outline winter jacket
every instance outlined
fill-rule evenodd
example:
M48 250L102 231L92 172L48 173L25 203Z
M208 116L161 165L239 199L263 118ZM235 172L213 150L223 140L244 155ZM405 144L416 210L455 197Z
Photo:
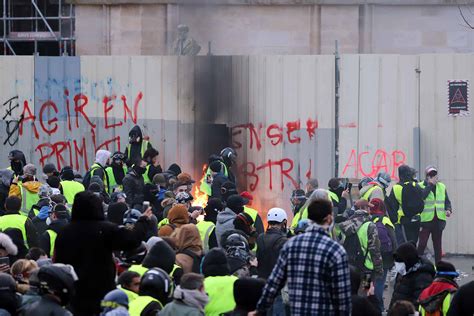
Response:
M470 315L474 315L474 300L472 299L474 296L474 281L472 281L460 287L456 294L455 294L450 306L447 316Z
M264 233L259 235L256 242L257 243L258 277L261 278L267 279L270 275L277 261L281 249L288 239L287 238L285 233L279 229L274 228L270 228Z
M41 316L45 315L52 316L72 316L73 314L67 310L51 299L45 296L43 296L39 301L35 302L30 305L25 307L22 311L20 315L31 316Z
M441 277L437 277L430 286L422 291L418 300L421 308L428 312L432 313L443 310L443 303L446 298L449 294L453 294L457 291L458 285L453 281L449 279Z
M22 183L21 182L21 186L26 190L33 194L38 194L39 190L39 188L43 185L41 182L37 181L27 181ZM22 194L20 186L20 183L16 184L11 184L9 192L9 196L15 196L21 199L22 199Z
M127 147L131 149L125 151L125 157L127 165L130 167L134 164L138 163L142 158L142 154L141 153L142 149L143 135L141 128L137 125L136 125L130 130L129 135L133 133L137 134L140 138L140 142L136 143L128 144ZM148 143L147 149L152 147L151 143Z
M374 187L376 188L373 190L368 198L368 202L369 201L375 198L381 199L383 202L385 198L385 194L382 188L377 184L373 182L370 182L369 184L363 187L360 191L360 196L363 197L370 188L371 190L373 186Z
M5 208L4 210L4 205L5 201L9 194L10 187L11 181L14 175L13 171L8 169L2 169L4 170L0 170L0 216L4 214Z
M226 231L231 230L235 228L233 222L237 215L230 209L226 207L223 211L219 212L217 216L216 227L215 232L216 230L216 236L218 245L220 246L221 244L221 239L223 235Z
M25 223L26 241L27 246L28 244L28 248L30 248L38 246L38 236L37 231L34 225L30 219L28 218ZM19 237L21 235L21 239L24 244L23 236L21 231L15 228L8 228L3 231L3 232L10 236L14 241L15 241L11 234L7 231L16 231ZM17 212L6 212L5 215L14 214L20 214ZM20 249L19 247L19 251L20 253Z
M352 311L351 316L378 316L382 315L378 307L378 301L376 297L372 295L373 296L364 297L357 295L352 294Z
M211 186L211 192L212 194L210 198L217 198L221 199L222 197L221 190L222 184L223 184L228 181L229 181L227 177L223 174L221 173L217 173L213 178L213 180Z
M165 225L160 228L158 234L160 237L165 236L169 236L173 233L176 228L180 228L181 226L189 223L189 215L188 211L184 205L179 205L179 204L172 207L169 212L167 218L169 223Z
M432 263L421 258L416 264L407 270L406 274L402 276L398 275L390 304L391 307L396 301L402 300L406 300L412 303L416 306L418 306L418 299L422 291L432 283L435 273L434 267Z
M176 243L178 250L176 256L176 263L182 267L184 273L194 272L199 274L199 268L197 271L193 271L194 260L199 260L203 253L202 241L200 237L199 232L197 228L194 224L186 224L181 227L177 234L176 239Z
M136 222L133 231L104 220L100 210L90 209L82 209L73 213L71 223L67 225L61 230L56 239L54 262L70 264L74 267L79 279L76 283L76 294L73 298L71 304L74 314L91 315L100 312L100 302L105 295L116 287L115 281L116 271L112 253L119 250L132 250L139 246L141 241L145 239L146 231L150 229L151 221L142 217Z
M141 210L144 199L144 190L145 186L144 181L142 176L136 173L136 172L132 167L123 180L123 189L127 197L126 201L129 206L136 209Z
M51 251L51 245L50 234L46 231L39 235L39 247L41 248L49 255ZM48 228L58 234L68 223L68 221L64 219L57 219L59 220L52 221Z
M368 241L368 250L372 260L373 266L373 270L371 271L367 270L363 272L373 273L374 278L383 276L383 265L381 253L380 248L380 241L378 237L378 233L377 228L375 224L371 222L371 218L369 214L365 211L361 210L357 210L348 220L343 222L339 224L339 227L346 237L346 238L352 235L357 233L360 227L365 223L369 221L370 222L367 233L368 235L367 239Z
M176 300L175 300L165 306L163 310L159 312L158 316L173 316L177 315L184 316L204 316L204 313L202 312L198 309L197 308L186 305Z

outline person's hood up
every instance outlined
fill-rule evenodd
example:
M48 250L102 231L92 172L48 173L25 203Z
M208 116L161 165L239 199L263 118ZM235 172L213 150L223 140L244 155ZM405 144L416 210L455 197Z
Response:
M205 277L212 276L225 276L230 274L230 269L229 265L228 260L224 251L220 248L213 248L206 254L202 262L202 273Z
M52 221L48 228L56 232L57 233L64 227L68 224L68 220L66 219L58 219L53 221Z
M98 150L96 153L96 155L95 162L99 164L103 167L105 167L108 160L111 156L111 154L109 151L105 150Z
M1 184L2 184L7 187L9 187L14 174L14 173L12 170L8 169L3 169L1 170L0 171L0 178Z
M137 125L136 125L130 130L129 135L129 136L133 135L137 135L138 136L142 139L143 139L143 134L141 128Z
M38 194L41 186L43 185L41 182L37 181L28 181L23 183L22 182L22 186L31 193Z
M412 242L406 242L399 245L394 254L394 257L395 261L400 262L404 262L406 267L407 271L417 263L421 260L420 259L417 250L415 246Z
M142 262L142 266L150 269L157 267L162 269L169 274L173 269L175 263L176 257L174 250L171 247L166 241L162 240L155 243L148 252Z
M1 248L5 249L9 256L16 256L18 252L18 248L17 247L13 242L11 238L7 235L3 233L0 233L0 248Z
M167 217L170 223L175 224L188 224L189 222L189 215L186 206L180 204L176 204L178 205L174 205L169 211Z
M367 211L360 210L356 210L353 216L352 216L347 220L339 224L339 226L341 230L346 236L350 236L357 233L358 230L365 222L370 221L370 216Z
M230 209L226 207L223 211L219 212L217 216L217 224L225 224L229 222L233 222L237 215Z
M194 251L202 251L202 243L199 232L195 224L187 224L180 227L176 237L176 244L179 252L188 249Z
M413 179L414 175L416 172L415 170L407 165L401 165L398 169L399 176L400 182L403 182L410 181Z

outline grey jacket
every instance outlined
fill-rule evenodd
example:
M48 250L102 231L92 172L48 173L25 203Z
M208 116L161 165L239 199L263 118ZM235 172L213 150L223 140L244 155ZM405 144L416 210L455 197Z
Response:
M189 306L179 302L179 301L175 300L165 306L159 313L158 315L161 316L172 316L176 315L185 316L204 316L204 312L203 314L198 308Z
M217 216L216 227L215 231L218 245L221 246L221 239L224 233L229 230L235 229L233 222L237 215L230 209L226 207L223 211L219 212Z

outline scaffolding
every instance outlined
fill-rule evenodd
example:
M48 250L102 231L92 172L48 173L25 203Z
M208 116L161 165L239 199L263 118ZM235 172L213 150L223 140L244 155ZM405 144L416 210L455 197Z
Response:
M74 5L63 0L2 0L3 4L0 10L0 33L2 36L0 39L0 55L50 55L55 56L68 55L75 56L75 36L74 32L75 18L75 14Z

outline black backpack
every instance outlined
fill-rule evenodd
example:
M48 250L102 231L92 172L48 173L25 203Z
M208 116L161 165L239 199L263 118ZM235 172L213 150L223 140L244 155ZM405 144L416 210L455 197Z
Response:
M353 234L348 236L347 235L344 241L343 246L347 253L349 264L353 265L361 270L365 270L365 261L368 255L368 249L364 252L360 243L357 233Z
M413 181L409 181L411 182L406 182L402 184L402 208L406 217L411 218L416 215L421 213L424 208L424 202L422 194L423 191L417 183Z
M198 255L195 253L189 250L185 249L186 250L179 251L178 254L180 253L185 254L189 256L193 259L192 272L200 274L201 272L201 262L203 258L203 256L202 255Z

